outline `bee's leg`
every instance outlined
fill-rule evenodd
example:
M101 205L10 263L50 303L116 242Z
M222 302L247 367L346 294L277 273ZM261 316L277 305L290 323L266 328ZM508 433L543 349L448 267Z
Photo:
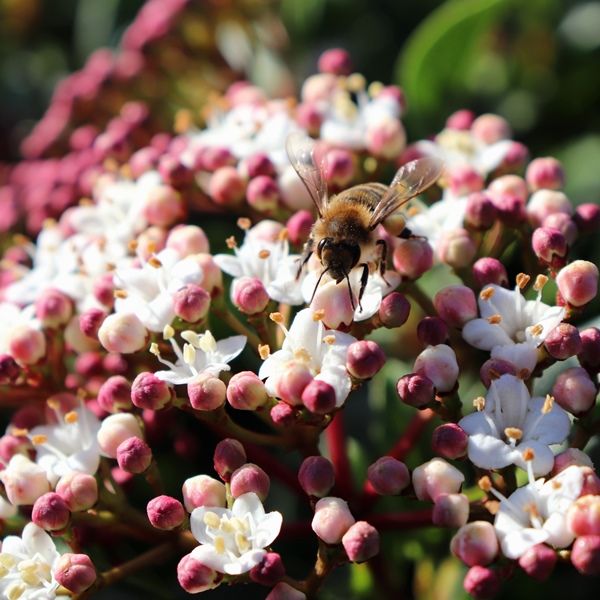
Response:
M367 283L369 275L369 266L367 263L363 263L358 266L362 266L363 270L361 275L360 288L358 297L358 301L360 312L362 312L362 306L361 302Z
M350 300L353 311L355 310L355 304L354 300L353 293L349 277L349 276L346 272L345 276L347 283ZM359 300L359 307L360 305L360 298ZM361 310L362 312L362 308L361 306Z
M303 252L298 269L296 275L296 281L300 276L303 268L311 257L313 251L313 247L314 243L312 237L310 237L304 246Z
M389 282L385 279L385 275L387 254L387 242L382 239L376 241L376 246L380 246L379 271L381 276L384 282L389 286Z

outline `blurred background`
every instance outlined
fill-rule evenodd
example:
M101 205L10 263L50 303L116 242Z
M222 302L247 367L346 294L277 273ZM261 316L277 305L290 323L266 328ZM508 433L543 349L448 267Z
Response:
M404 119L410 142L437 133L450 113L461 108L502 114L514 126L514 138L528 145L533 156L554 155L563 162L567 176L566 192L575 203L600 202L600 2L581 0L283 0L19 0L0 0L0 184L8 166L23 157L32 160L61 157L85 143L85 131L101 132L129 100L143 100L150 109L144 123L145 132L171 131L184 117L201 126L204 104L238 78L252 79L277 97L294 94L307 76L315 72L318 55L327 48L339 46L350 50L356 70L370 80L399 84L404 89L409 107ZM425 600L452 600L464 597L461 584L465 569L448 556L449 532L430 530L385 538L385 553L394 567L390 576L410 596ZM385 373L370 388L368 401L373 418L365 439L351 442L352 464L359 472L392 441L411 411L399 405L393 387L399 371L406 368L391 361ZM588 599L598 581L577 579L571 569L560 567L550 583L541 585L519 574L503 589L502 598ZM360 565L335 572L319 598L383 598L376 590L376 573ZM168 570L134 578L119 590L109 590L100 598L165 598L186 597L175 585L171 564ZM307 539L278 547L284 556L292 555L290 574L301 577L311 566L315 548ZM179 462L169 470L175 483L198 471L198 465ZM270 500L276 505L294 502L275 487ZM411 457L410 467L430 457L428 447ZM221 588L213 597L234 598L239 588ZM264 589L244 588L245 598L264 598ZM598 255L598 243L578 251L587 258ZM364 418L357 409L347 417L364 429ZM291 508L307 518L305 506ZM396 498L387 507L397 511ZM360 409L360 398L352 405Z

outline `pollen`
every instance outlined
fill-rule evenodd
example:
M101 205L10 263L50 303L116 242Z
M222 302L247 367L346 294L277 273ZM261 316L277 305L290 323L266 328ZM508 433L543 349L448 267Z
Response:
M60 403L57 399L53 398L51 398L46 401L47 406L52 410L57 411L55 410L60 410Z
M304 348L300 348L294 352L294 358L302 362L308 363L311 359L311 356L309 352Z
M186 364L191 365L195 363L196 353L196 349L190 344L185 344L183 350L183 359Z
M198 345L200 349L206 353L210 353L215 352L217 348L217 344L215 339L212 333L208 329L200 339Z
M289 237L289 233L287 228L284 228L279 232L278 236L277 236L279 241L284 241L288 239Z
M365 160L363 165L364 169L367 173L372 173L376 171L378 165L377 161L374 157L370 156L365 159Z
M65 414L64 419L65 423L70 424L74 424L78 422L78 415L76 411L69 411L69 412Z
M157 343L153 342L154 343L151 343L149 350L150 353L158 357L160 357L161 356L159 347Z
M224 538L221 536L216 536L213 543L216 552L218 553L216 554L223 554L225 551L226 547Z
M179 109L175 114L173 127L176 133L181 134L186 132L192 128L193 124L193 119L192 112L188 109Z
M382 83L379 81L374 81L369 85L368 90L369 95L373 98L377 97L380 94L384 87Z
M358 92L364 90L366 86L366 81L363 75L357 73L353 73L347 77L346 82L346 88L351 92Z
M524 450L523 455L523 459L528 462L532 461L535 459L535 455L534 451L530 448L528 448Z
M147 263L154 268L160 268L163 266L161 261L157 258L153 256L148 259Z
M229 249L232 249L237 247L237 242L234 236L230 236L225 240L226 244Z
M267 259L271 254L269 250L263 249L259 251L258 256L261 259Z
M259 344L258 347L258 351L259 355L262 360L266 360L270 355L270 348L268 344Z
M490 479L489 476L483 476L477 481L478 485L481 490L487 493L491 491L492 489L492 484Z
M247 537L241 533L237 533L235 536L235 542L238 549L240 553L244 553L248 551L251 547Z
M138 241L136 240L130 240L128 243L128 249L133 252L135 252L137 249L139 245Z
M491 299L495 293L494 288L490 287L483 289L480 293L480 299L487 301Z
M47 435L39 434L37 435L32 436L31 441L34 445L41 445L47 443L48 437L47 439Z
M519 273L516 277L516 283L518 287L522 290L527 286L531 278L530 276L524 273Z
M499 314L495 314L490 316L487 318L488 323L495 325L500 324L502 321L502 316Z
M29 433L28 429L24 428L19 428L13 427L10 432L12 436L19 437L26 437Z
M219 528L220 524L220 520L217 514L211 511L209 511L204 514L203 519L204 524L208 526L214 528Z
M120 289L115 289L113 293L114 297L124 299L128 297L128 294L126 290Z
M250 219L244 217L240 217L237 221L237 226L241 229L245 231L249 229L251 227L252 223Z
M328 335L324 337L323 338L323 342L329 345L331 345L335 343L335 339L336 339L334 335Z
M529 328L529 332L530 332L532 336L536 336L536 337L542 334L543 330L543 326L541 324L537 324Z
M323 320L323 319L325 315L325 311L324 309L320 309L313 312L312 317L315 322Z
M485 398L480 396L480 397L475 398L473 401L473 405L475 409L479 412L483 411L486 403Z
M509 439L517 441L521 440L523 436L523 432L521 429L514 427L507 427L504 431L505 436Z
M552 411L554 403L554 397L548 394L545 399L541 412L544 414L547 414Z
M93 204L93 202L91 198L87 197L84 197L79 200L78 204L83 207L92 206Z
M153 241L149 241L146 245L146 249L148 253L152 254L156 253L157 249L157 246L155 242Z
M559 481L555 480L552 480L551 485L553 489L557 490L561 488L562 488L563 484Z
M195 332L191 330L186 330L181 333L181 337L187 342L197 348L199 347L199 340L200 336Z
M163 329L162 335L164 340L169 340L173 338L175 334L175 330L174 329L171 325L167 324Z
M284 320L283 315L279 312L274 312L269 314L269 318L274 322L279 325L283 324Z
M534 290L538 292L542 290L548 281L548 277L546 275L540 274L536 277L534 285Z

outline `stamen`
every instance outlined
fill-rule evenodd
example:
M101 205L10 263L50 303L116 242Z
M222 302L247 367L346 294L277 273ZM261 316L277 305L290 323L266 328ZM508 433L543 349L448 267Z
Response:
M163 266L161 261L157 258L153 256L148 259L147 264L148 264L154 268L160 268Z
M486 493L489 493L493 488L491 481L491 480L488 476L484 476L479 479L477 483L479 488Z
M346 82L346 89L352 92L358 92L364 90L366 86L366 81L364 76L358 73L353 73L347 77Z
M381 81L373 81L368 87L368 91L369 95L373 98L377 97L380 94L384 87Z
M261 259L267 259L270 255L271 254L269 250L265 249L263 249L259 251L258 256Z
M149 352L159 358L161 356L159 347L157 343L154 342L150 344Z
M279 312L274 312L269 314L269 318L274 322L279 325L283 325L284 321L283 315Z
M47 443L48 439L46 435L40 434L38 434L31 437L31 441L33 445L41 445Z
M237 247L237 242L234 236L230 236L225 240L226 244L229 249L233 249Z
M258 351L259 355L262 360L266 360L270 355L270 348L268 344L259 344L258 347Z
M128 293L126 290L120 289L115 289L113 293L114 297L124 299L128 297Z
M220 520L217 514L211 511L209 511L204 514L203 519L204 524L208 526L214 528L219 528L220 524Z
M148 241L146 245L146 251L151 254L152 254L156 253L157 249L157 247L156 242L152 241Z
M335 342L335 336L333 335L328 335L324 337L322 341L327 344L330 345L334 344Z
M530 327L529 330L532 336L536 337L542 334L543 332L543 327L540 323Z
M479 412L483 411L485 409L485 405L486 403L485 398L480 396L480 397L475 398L473 401L473 405L475 409Z
M548 394L546 397L542 408L541 411L543 414L547 414L552 411L554 402L554 397Z
M494 314L487 318L488 323L493 324L493 325L500 324L502 321L502 316L499 314Z
M519 273L516 277L516 283L518 287L522 290L527 286L531 278L530 276L524 273Z
M517 375L518 378L524 381L528 379L530 375L530 370L523 368L524 369L520 369Z
M495 380L500 378L501 377L501 373L497 370L493 368L489 369L488 373L490 380Z
M183 350L183 358L185 363L192 366L195 362L196 354L196 349L190 344L185 344Z
M195 332L191 330L185 330L180 334L183 339L190 344L196 348L200 348L200 336Z
M540 274L536 277L536 279L534 283L534 290L538 292L542 291L542 290L548 281L548 277L546 275Z
M514 427L507 427L504 431L505 436L512 441L514 441L513 440L517 442L522 439L523 435L523 433L521 429Z
M139 244L137 240L130 240L127 245L129 250L134 253L137 249Z
M225 550L226 547L224 538L221 536L216 536L213 542L213 545L217 554L222 554L226 551Z
M252 223L250 219L243 217L239 217L237 221L237 226L241 229L245 231L249 229L251 227Z
M56 399L51 398L46 401L47 406L48 406L51 410L56 411L60 410L60 402Z
M163 329L163 339L165 340L169 340L174 337L175 333L174 329L171 325L167 324Z
M318 309L313 312L312 317L315 322L323 320L325 315L325 310L323 309Z
M486 301L490 300L493 296L495 292L494 288L490 287L483 289L480 293L480 299Z
M279 241L286 241L289 237L289 233L287 229L288 228L284 228L278 233L278 237L277 235Z
M374 157L370 156L365 159L363 166L364 166L364 170L368 173L374 173L377 169L378 166L377 161Z
M200 349L207 353L214 353L217 348L217 344L215 339L212 333L207 330L201 337L198 345Z
M65 414L64 419L65 423L70 424L74 424L78 422L78 415L76 411L69 411L69 412Z
M251 546L246 536L238 532L235 536L235 542L238 549L240 553L244 553L248 551Z

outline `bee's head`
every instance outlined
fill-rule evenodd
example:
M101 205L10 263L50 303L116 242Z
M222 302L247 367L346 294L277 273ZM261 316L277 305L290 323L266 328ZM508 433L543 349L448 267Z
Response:
M327 270L336 283L340 283L358 263L360 259L361 251L359 245L346 242L335 242L330 238L326 237L321 239L317 247L317 254L322 264Z

